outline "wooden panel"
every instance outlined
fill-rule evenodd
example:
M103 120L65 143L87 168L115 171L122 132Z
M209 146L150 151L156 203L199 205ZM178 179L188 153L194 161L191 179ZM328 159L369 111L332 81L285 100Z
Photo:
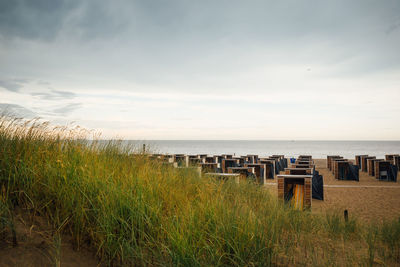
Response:
M313 171L313 169L311 168L285 168L285 174L290 175L311 175Z
M375 161L374 163L375 167L374 170L375 174L375 178L378 179L379 177L379 161Z

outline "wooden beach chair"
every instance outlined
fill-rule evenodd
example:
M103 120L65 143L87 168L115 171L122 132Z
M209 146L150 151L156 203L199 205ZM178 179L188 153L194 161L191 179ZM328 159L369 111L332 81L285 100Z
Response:
M295 203L295 207L302 210L311 208L312 198L312 185L311 183L312 175L288 175L277 175L278 187L278 199L287 202Z
M385 161L382 159L367 159L367 169L368 175L375 177L375 162L380 161Z
M330 170L332 170L332 159L342 159L344 158L338 155L329 155L331 156L327 156L327 168Z
M376 159L376 157L374 156L364 156L362 157L361 158L361 170L364 172L368 172L368 168L367 163L368 159Z
M253 167L229 167L228 169L228 173L235 174L239 174L241 179L255 178L255 171Z
M356 155L355 158L356 165L360 168L358 169L361 169L361 159L362 157L366 157L369 155Z

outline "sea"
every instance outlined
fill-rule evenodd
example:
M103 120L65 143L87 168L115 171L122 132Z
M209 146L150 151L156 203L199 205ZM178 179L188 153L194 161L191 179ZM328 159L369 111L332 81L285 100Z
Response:
M266 141L212 140L148 140L144 141L132 140L128 143L134 144L135 147L142 148L145 143L146 150L152 153L175 154L207 154L211 155L230 154L238 156L253 154L259 155L260 157L269 156L274 154L281 155L288 157L296 157L300 155L311 155L315 158L326 158L327 155L339 155L350 159L357 155L370 155L379 158L383 158L387 154L400 154L400 141Z

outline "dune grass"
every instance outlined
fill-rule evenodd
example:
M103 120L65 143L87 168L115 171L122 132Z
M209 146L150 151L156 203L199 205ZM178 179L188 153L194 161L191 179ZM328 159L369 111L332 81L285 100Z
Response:
M57 242L61 242L59 233L72 236L76 249L86 246L93 248L100 262L106 265L150 266L285 266L290 265L335 266L373 265L380 262L390 265L400 263L400 220L381 224L367 225L352 219L345 223L341 216L333 212L325 215L316 215L309 212L301 212L281 203L265 189L250 182L238 184L199 177L197 172L187 169L177 169L152 159L118 140L105 141L87 141L91 133L79 128L53 127L46 123L1 117L0 122L0 233L12 229L12 210L18 205L33 214L47 218L55 230Z

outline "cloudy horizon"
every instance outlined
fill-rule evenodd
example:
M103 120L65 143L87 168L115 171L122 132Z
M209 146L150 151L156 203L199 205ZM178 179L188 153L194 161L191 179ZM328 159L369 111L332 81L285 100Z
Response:
M49 1L0 1L0 111L8 111L27 118L39 117L57 124L75 123L83 127L100 131L105 138L116 137L143 140L181 139L228 140L400 140L400 128L398 124L400 112L400 1L187 1L180 0L164 1Z

